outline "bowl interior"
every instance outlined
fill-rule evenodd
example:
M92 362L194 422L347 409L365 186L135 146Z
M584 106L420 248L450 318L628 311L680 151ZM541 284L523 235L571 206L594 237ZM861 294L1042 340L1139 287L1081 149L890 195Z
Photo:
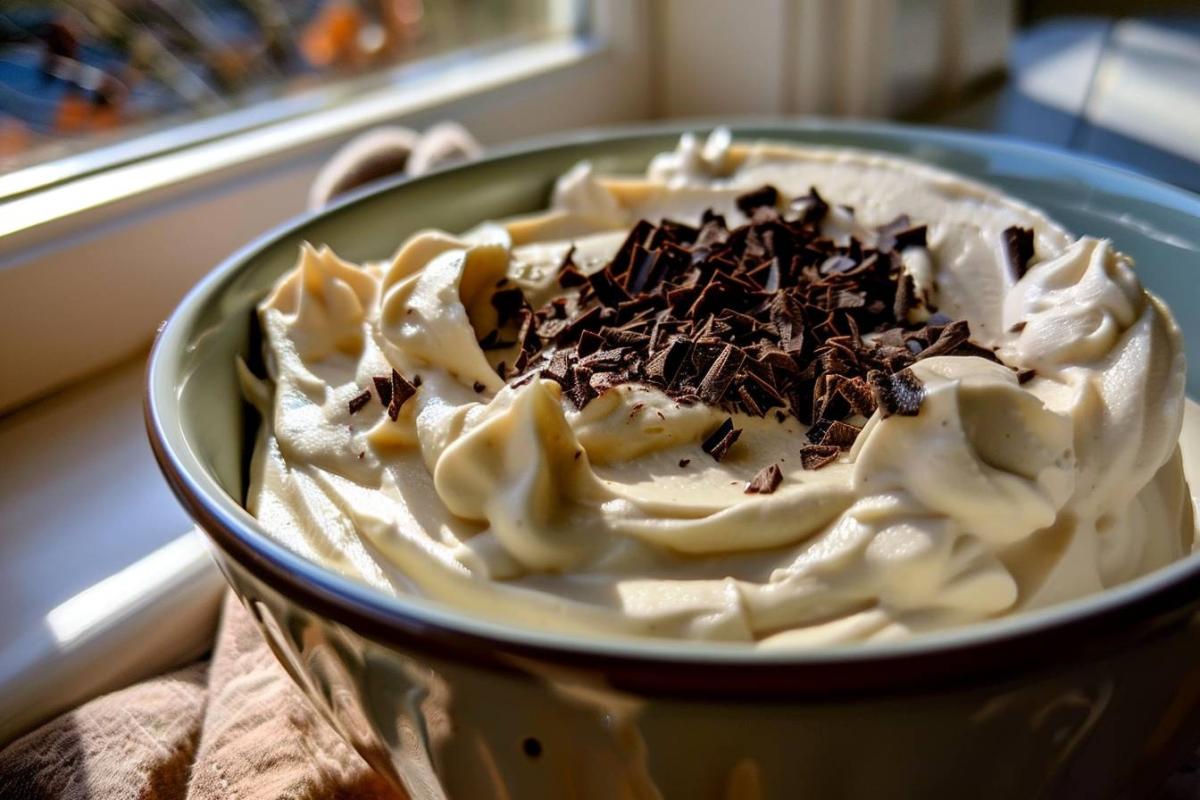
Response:
M233 367L235 357L250 351L252 309L272 283L293 264L301 241L329 244L339 255L355 261L388 257L408 234L431 226L459 232L481 221L544 208L555 177L583 158L592 160L600 171L633 172L643 170L651 155L673 147L683 129L707 129L693 124L568 136L352 197L327 211L290 223L235 254L190 292L161 334L151 366L149 404L169 450L184 463L182 471L196 470L201 493L213 482L238 506L244 497L248 454L247 419ZM1074 232L1111 237L1120 249L1134 256L1144 283L1168 302L1182 327L1189 354L1200 353L1200 284L1193 272L1200 264L1200 198L1135 175L1056 151L988 137L890 126L807 123L734 128L739 139L757 138L888 151L952 170L991 184L1042 209ZM1189 395L1200 397L1199 368L1188 376ZM238 523L253 525L247 516Z

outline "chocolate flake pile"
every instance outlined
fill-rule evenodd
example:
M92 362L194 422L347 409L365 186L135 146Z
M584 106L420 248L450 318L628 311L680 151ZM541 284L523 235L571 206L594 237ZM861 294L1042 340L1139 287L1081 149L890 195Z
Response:
M536 374L559 383L572 403L580 409L609 388L633 382L656 387L681 404L703 403L760 417L773 410L781 423L790 415L809 427L800 462L811 470L830 463L853 444L861 429L850 420L870 416L878 407L884 416L918 414L924 389L909 367L916 361L935 355L978 356L996 361L994 352L971 341L968 324L923 309L924 322L909 322L909 312L922 305L911 279L902 269L900 249L926 246L926 229L903 216L879 229L875 248L853 238L841 246L819 232L830 207L814 189L781 208L777 189L768 185L737 198L738 206L751 221L731 229L722 216L706 211L698 228L668 220L656 226L644 220L635 225L610 263L587 276L575 266L573 248L564 256L557 278L561 287L579 289L535 309L502 280L493 298L500 325L480 340L485 350L520 346L513 364L497 366L501 376L527 381ZM1023 271L1032 255L1032 232L1013 228L1004 233L1015 271ZM729 418L703 442L703 449L719 461L741 434Z

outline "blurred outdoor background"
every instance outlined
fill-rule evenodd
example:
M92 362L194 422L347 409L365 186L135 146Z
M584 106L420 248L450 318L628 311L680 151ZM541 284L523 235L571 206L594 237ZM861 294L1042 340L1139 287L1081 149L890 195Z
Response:
M541 38L574 34L569 4L547 0L187 0L77 0L73 2L14 2L0 7L0 165L9 170L173 127L179 145L197 133L184 123L227 115L225 132L338 102L398 78L388 69L424 60L427 70L438 68L438 57L472 50L511 48ZM308 103L280 103L283 98L308 99Z
M644 116L809 113L906 119L994 130L1105 156L1193 189L1200 189L1200 135L1189 127L1200 116L1200 3L1104 0L815 0L646 0L638 5L652 73L625 79L648 82L655 95ZM74 169L50 172L56 179L328 108L390 85L399 87L454 64L539 42L595 37L592 7L607 0L85 0L62 2L9 1L0 5L0 172L9 172L93 151L93 159L75 159ZM773 60L771 49L803 47L805 28L835 31L844 47L822 63L806 58ZM781 104L777 96L814 81L826 84ZM755 31L775 31L775 43L755 41ZM10 183L8 190L38 188L35 182ZM717 71L725 77L696 80L697 74Z

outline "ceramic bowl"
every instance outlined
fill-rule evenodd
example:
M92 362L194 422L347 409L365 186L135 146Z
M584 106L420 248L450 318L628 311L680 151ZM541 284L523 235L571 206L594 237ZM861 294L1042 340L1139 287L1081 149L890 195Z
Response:
M387 596L328 571L275 544L243 508L252 413L241 400L233 360L250 349L252 307L294 260L301 240L325 243L352 260L386 257L408 233L429 226L461 231L482 220L543 208L554 178L581 159L592 159L601 171L641 171L652 154L672 148L683 128L662 126L562 136L406 182L396 182L287 224L232 256L189 293L159 334L148 369L147 420L154 451L175 493L211 539L220 566L287 670L339 732L380 772L417 799L629 798L1142 797L1158 784L1200 731L1200 564L1195 556L1106 593L1036 612L899 642L785 652L671 641L585 640L482 621L422 598ZM1193 354L1200 343L1200 198L1127 172L1056 151L989 137L902 127L807 123L736 128L736 136L886 150L978 178L1041 208L1073 230L1111 237L1135 258L1144 281L1175 308ZM1195 395L1200 369L1188 381Z

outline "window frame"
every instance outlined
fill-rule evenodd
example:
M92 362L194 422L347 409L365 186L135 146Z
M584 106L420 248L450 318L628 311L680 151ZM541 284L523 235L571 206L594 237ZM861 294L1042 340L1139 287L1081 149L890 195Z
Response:
M325 160L352 136L377 125L394 124L423 128L442 119L458 120L486 144L572 127L609 124L650 116L652 91L648 65L647 6L634 0L592 0L581 36L563 41L536 42L455 64L404 85L381 87L337 105L54 184L0 203L0 414L144 350L158 325L185 291L217 262L262 232L303 210L308 187ZM206 226L206 220L222 220L221 226Z

